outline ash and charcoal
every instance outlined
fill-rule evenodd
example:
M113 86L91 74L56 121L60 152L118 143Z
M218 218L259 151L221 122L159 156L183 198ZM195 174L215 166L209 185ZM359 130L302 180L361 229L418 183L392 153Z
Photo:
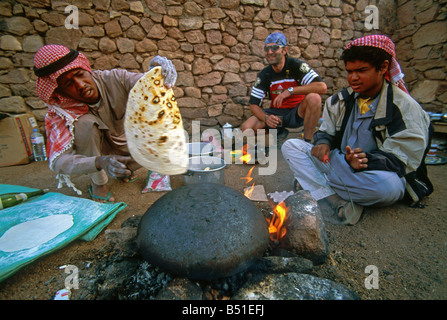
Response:
M134 300L138 300L153 299L158 293L162 289L172 280L171 276L146 262L142 262L138 267L136 271L124 285L124 291L120 298L121 299Z

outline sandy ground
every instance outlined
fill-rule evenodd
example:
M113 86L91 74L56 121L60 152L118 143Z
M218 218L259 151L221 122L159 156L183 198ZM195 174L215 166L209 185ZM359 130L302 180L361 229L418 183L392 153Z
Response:
M314 268L313 274L341 283L358 293L361 299L394 300L423 299L447 299L447 219L445 219L447 193L444 187L447 177L445 164L429 166L429 174L435 186L435 192L424 201L425 208L410 208L405 204L399 203L387 208L367 208L360 222L354 227L326 224L330 245L330 256L324 264ZM0 300L29 300L33 299L44 300L52 299L58 290L64 288L65 271L59 266L72 264L82 269L101 258L100 249L105 246L104 231L92 242L75 241L64 248L40 259L25 267L12 276L0 283ZM120 228L123 222L134 215L142 215L164 192L141 193L146 181L146 169L137 170L138 180L132 183L110 180L111 189L116 199L126 203L127 207L117 215L107 228L112 229ZM58 192L71 196L77 196L73 190L67 187L58 189L54 173L49 170L47 162L33 163L25 165L0 168L0 183L19 185L36 188L48 188L53 192ZM267 193L292 190L292 174L279 151L278 156L278 167L275 175L265 176L256 175L257 169L253 173L255 184L263 184ZM242 192L245 186L245 181L239 178L247 174L251 166L231 164L225 170L225 185ZM365 271L368 266L375 266L379 276L376 288L367 288L364 283L370 273ZM85 176L74 177L73 181L83 192L82 198L90 198L87 189L90 180ZM172 189L178 187L183 183L181 176L171 176ZM295 132L289 138L297 137Z

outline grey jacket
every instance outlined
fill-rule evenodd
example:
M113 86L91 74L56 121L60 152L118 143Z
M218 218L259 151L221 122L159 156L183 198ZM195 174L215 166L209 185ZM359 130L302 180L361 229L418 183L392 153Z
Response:
M416 170L420 165L428 142L430 121L428 115L414 99L396 86L384 81L381 91L379 101L374 118L371 123L371 131L377 143L378 149L367 154L368 166L365 170L383 170L396 172L401 177ZM340 148L341 143L347 122L355 104L354 91L349 87L328 98L325 104L323 114L323 122L318 132L314 134L315 145L326 143L331 149Z

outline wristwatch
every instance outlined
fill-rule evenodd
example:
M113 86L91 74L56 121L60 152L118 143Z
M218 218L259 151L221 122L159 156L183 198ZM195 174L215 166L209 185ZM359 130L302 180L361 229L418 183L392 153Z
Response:
M265 124L266 123L268 118L268 115L266 115L264 119Z
M293 87L289 87L287 90L289 91L292 96L293 94Z

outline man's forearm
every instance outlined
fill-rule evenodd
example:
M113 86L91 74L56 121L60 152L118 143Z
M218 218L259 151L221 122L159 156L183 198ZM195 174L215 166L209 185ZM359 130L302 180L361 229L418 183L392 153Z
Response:
M325 83L323 82L314 82L304 86L299 86L293 87L293 94L296 95L305 95L310 93L325 94L327 91L327 87Z
M54 172L69 175L77 175L93 173L97 172L98 170L95 164L95 156L88 157L83 155L75 154L73 150L71 149L58 157L54 162Z
M259 119L258 120L265 122L265 118L267 115L260 106L252 104L251 106L250 104L250 110L255 117Z

